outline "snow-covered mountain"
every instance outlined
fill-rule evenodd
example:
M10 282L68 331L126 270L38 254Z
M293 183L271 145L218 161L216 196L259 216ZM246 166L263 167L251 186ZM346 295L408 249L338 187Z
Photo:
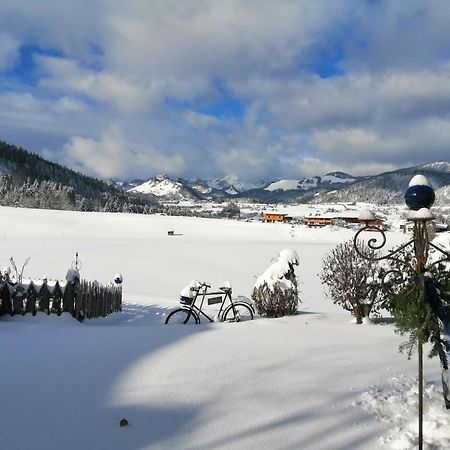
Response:
M412 176L419 173L427 176L436 190L450 185L450 161L439 161L383 173L375 176L357 177L341 172L330 172L325 175L291 180L243 182L234 176L210 179L181 179L173 180L166 176L160 175L144 182L136 181L124 184L123 189L146 194L152 194L162 201L205 199L211 200L222 199L244 198L249 200L267 202L300 202L304 203L331 202L348 202L361 201L385 204L403 202L403 194ZM448 190L443 190L442 195L445 202L448 197Z
M231 195L234 195L254 189L260 188L267 184L267 180L260 180L252 182L245 182L241 180L236 176L232 175L228 175L222 178L217 178L210 180L205 180L205 182L209 187L227 192Z
M320 188L327 188L334 189L353 183L359 179L357 178L342 172L334 172L321 176L315 176L307 178L303 178L298 180L282 180L272 183L264 189L268 191L275 191L280 190L284 191L293 190L301 190L305 191Z
M341 172L333 172L325 175L295 180L282 180L274 182L262 179L251 182L241 180L237 177L230 175L222 178L206 179L191 178L174 180L165 175L159 175L146 181L121 182L122 188L131 192L154 195L163 201L168 200L215 199L247 196L257 199L263 198L265 190L268 194L274 192L281 193L288 190L292 196L292 191L302 192L322 190L334 190L353 183L359 179Z
M252 182L244 182L235 176L227 176L222 178L206 179L191 178L174 180L165 175L159 175L146 181L120 182L122 187L131 192L138 192L144 194L152 194L158 197L162 200L178 200L201 199L213 199L227 197L232 197L247 191L260 188L267 184L267 180L263 180Z
M163 174L161 174L130 189L129 192L135 192L143 194L151 194L163 200L174 200L176 201L198 199L202 197L201 193L190 188L187 184L180 181L175 181Z
M262 188L271 182L265 179L253 181L242 181L236 176L232 175L228 175L221 178L202 179L196 178L189 178L185 180L180 179L179 181L186 183L193 189L208 197L212 197L235 196L254 189Z

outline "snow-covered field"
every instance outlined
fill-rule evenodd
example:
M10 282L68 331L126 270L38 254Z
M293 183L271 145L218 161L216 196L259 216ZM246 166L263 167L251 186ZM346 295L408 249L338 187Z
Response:
M5 317L0 320L1 372L0 449L17 450L108 449L332 449L415 448L416 397L414 390L417 364L397 352L402 338L394 334L392 325L354 326L349 315L326 300L318 276L323 255L340 242L353 236L354 230L309 229L305 227L192 218L69 212L0 208L0 265L6 266L11 255L20 266L27 257L32 257L24 275L63 279L78 250L83 278L109 282L117 271L124 275L124 311L106 318L79 323L67 316ZM232 282L235 294L250 296L252 286L274 257L284 248L293 248L300 256L301 303L298 316L233 324L219 323L169 327L163 325L165 313L178 304L178 292L193 278L205 279L217 287L226 279ZM443 408L438 360L424 361L427 383L425 438L434 449L450 448L450 413ZM405 235L389 232L391 243L401 242ZM127 418L129 426L119 427L120 419Z

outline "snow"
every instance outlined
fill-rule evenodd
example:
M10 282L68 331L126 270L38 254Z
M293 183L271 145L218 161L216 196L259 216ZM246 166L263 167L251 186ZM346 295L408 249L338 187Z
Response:
M369 209L364 209L360 211L358 218L361 221L371 221L376 219L376 217L374 213Z
M308 178L304 178L299 180L282 180L274 182L269 185L264 189L269 191L282 190L286 191L289 190L295 190L299 189L308 190L316 187L320 184L342 184L351 183L355 181L355 179L349 176L340 177L333 174L328 174L323 176L316 176Z
M321 177L322 181L323 182L327 182L332 184L337 183L343 184L348 183L354 182L356 178L348 177L343 178L339 177L338 177L334 175L328 174L326 175Z
M427 208L420 208L420 209L416 211L411 209L408 213L407 218L409 220L415 220L428 221L434 219L435 217L431 211Z
M78 270L77 269L69 268L66 274L66 276L65 278L67 282L73 282L75 279L80 280L80 274ZM114 275L114 279L116 279L117 278L119 274Z
M362 395L359 402L363 407L377 416L379 420L389 425L391 429L379 442L380 446L400 450L406 450L417 448L418 444L417 435L417 421L418 395L417 380L403 376L390 378L389 387L381 389L375 386ZM423 431L424 429L424 448L430 448L435 449L439 448L446 449L450 448L450 413L442 408L442 393L437 391L435 384L428 384L424 390L424 397L425 413Z
M194 298L196 294L195 290L196 291L199 290L203 283L197 280L192 280L191 282L180 291L180 296L183 297Z
M422 175L418 174L419 175L416 175L411 179L409 183L409 187L417 185L425 185L431 187L432 187L430 183L426 177Z
M431 248L429 253L428 264L435 264L442 260L444 265L448 270L450 263L447 259L450 259L450 232L442 232L435 237L432 242L432 243L443 251L436 250L435 248Z
M298 189L299 180L281 180L276 182L275 182L266 187L265 190L270 191L283 190L285 191L290 190L294 190Z
M450 173L450 162L448 161L438 161L434 162L422 165L421 168L425 169L438 171L443 172Z
M354 230L337 228L311 229L301 226L180 217L33 210L1 207L0 212L0 267L6 266L11 255L19 266L30 255L24 278L46 273L51 279L62 279L78 251L82 278L108 283L118 271L123 275L124 312L79 323L67 315L7 316L0 320L2 406L0 413L2 427L1 448L26 450L95 449L287 449L359 449L392 448L397 436L415 441L414 419L416 411L413 387L418 363L397 352L403 338L395 334L392 325L350 326L350 315L325 299L318 275L323 256L339 243L354 237ZM234 293L249 296L257 277L283 248L297 252L301 301L298 315L276 319L261 319L243 323L217 323L169 327L163 325L166 314L179 304L179 290L190 280L209 280L216 287L226 278L232 282ZM448 448L448 412L442 407L439 361L424 360L427 387L426 410L426 433L437 450ZM408 238L400 232L387 232L388 241L395 245ZM412 381L393 389L389 380L404 377ZM305 205L285 209L299 214L311 210ZM388 408L402 405L402 422ZM181 231L176 238L166 238L169 229ZM130 423L123 428L119 424L123 418Z
M181 193L183 187L181 183L171 180L162 175L160 175L153 179L149 180L129 190L131 192L136 192L146 194L152 194L156 196L161 197L171 195L176 195Z
M291 249L284 249L272 263L256 281L255 286L257 288L265 284L273 291L276 285L280 287L285 293L285 290L293 288L293 283L284 276L290 271L291 265L296 267L299 263L299 258L296 252Z
M219 189L223 189L225 186L229 186L229 188L232 192L229 193L233 195L239 192L244 192L253 189L260 188L264 183L264 181L244 182L234 175L228 175L222 178L218 178L211 180L206 180L207 185L212 188Z
M220 289L223 290L230 290L232 289L232 285L230 281L227 280L222 283L221 282Z
M237 195L238 193L238 191L233 187L225 191L227 193L230 195Z
M450 232L443 232L438 235L434 238L432 242L437 246L441 248L446 252L450 252Z
M212 191L213 190L209 187L204 186L200 184L195 184L191 187L196 190L200 192L202 194L210 194Z

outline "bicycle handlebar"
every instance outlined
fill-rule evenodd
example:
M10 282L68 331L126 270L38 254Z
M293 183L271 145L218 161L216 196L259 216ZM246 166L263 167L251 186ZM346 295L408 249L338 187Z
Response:
M187 287L182 290L180 295L186 295L182 293L186 290L197 292L204 288L211 288L211 286L204 281L194 280L187 286Z

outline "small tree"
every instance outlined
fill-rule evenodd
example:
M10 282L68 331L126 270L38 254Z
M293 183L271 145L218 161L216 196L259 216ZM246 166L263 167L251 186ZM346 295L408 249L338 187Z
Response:
M344 309L350 311L355 317L357 324L363 323L363 319L369 316L372 311L377 311L382 305L385 295L377 281L378 280L379 268L378 264L371 262L364 258L355 250L353 241L348 241L340 244L329 253L325 257L322 262L322 271L319 275L321 280L328 288L327 296L336 304L340 305ZM369 248L366 244L360 243L358 249L364 254L368 256L374 255L374 251Z
M407 340L401 344L400 350L407 352L409 358L418 346L419 341L430 345L429 358L439 357L442 369L442 377L444 396L446 407L450 410L450 394L449 389L450 381L448 373L450 353L450 263L447 259L442 260L442 254L434 248L430 248L427 264L427 270L424 274L424 284L421 288L417 283L416 273L411 269L407 270L405 264L392 263L389 269L398 273L402 273L401 284L397 286L396 295L391 295L387 305L395 320L396 332L403 336L408 336ZM433 239L433 244L441 248L444 252L449 253L450 249L450 236L447 232ZM412 251L402 250L396 260L415 261Z
M219 217L240 217L240 208L236 203L232 202L230 202L222 208L222 210L218 213Z
M279 255L269 267L257 280L252 293L252 299L255 303L258 313L261 315L269 317L281 317L287 315L294 315L297 311L299 299L298 285L295 273L295 268L299 263L299 259L297 253L293 250L286 249L281 251Z

